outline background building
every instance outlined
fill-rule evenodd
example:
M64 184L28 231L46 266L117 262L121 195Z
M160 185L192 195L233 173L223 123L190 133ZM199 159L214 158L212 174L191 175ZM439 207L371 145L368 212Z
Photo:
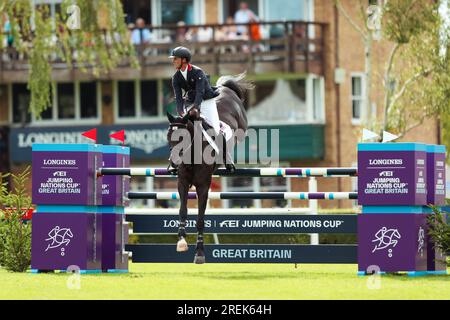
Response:
M26 57L1 53L0 65L0 171L18 171L31 162L31 143L76 143L84 141L81 133L95 127L99 129L99 143L115 143L108 138L109 133L125 129L127 137L126 144L132 147L132 166L166 166L168 154L166 139L167 121L164 112L174 110L173 95L170 79L174 71L168 56L170 49L180 44L190 47L195 54L192 62L207 70L213 82L221 75L247 72L257 87L247 95L246 106L251 127L262 129L279 129L280 148L279 153L280 167L356 166L356 144L359 140L363 116L368 112L380 112L383 97L374 90L372 110L363 110L364 88L364 47L360 37L329 0L250 0L246 3L256 16L257 32L248 32L250 25L225 25L241 6L237 0L122 0L123 6L141 66L140 70L132 69L126 61L112 73L95 78L92 74L68 69L62 61L53 61L53 79L56 85L53 93L52 106L38 119L27 111L31 95L26 87L28 69ZM307 179L222 178L214 181L213 190L307 191ZM438 143L440 134L438 120L430 120L406 136L404 140ZM175 190L175 179L133 179L133 190ZM333 179L319 178L319 191L355 191L356 179ZM234 201L228 200L224 206L281 206L306 204L256 200ZM374 47L374 69L382 70L386 59L388 47L380 43ZM39 5L49 5L53 15L60 10L60 1L34 1ZM352 16L357 16L356 0L343 0L344 6ZM324 206L353 206L352 200L320 204ZM248 145L247 154L257 153L257 145ZM145 27L140 29L140 19L144 19ZM171 206L177 203L162 203L156 205ZM383 84L375 79L374 88Z

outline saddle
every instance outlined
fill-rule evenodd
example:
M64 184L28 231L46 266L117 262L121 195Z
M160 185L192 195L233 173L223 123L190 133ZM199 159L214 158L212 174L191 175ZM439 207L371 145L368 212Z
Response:
M190 107L187 111L191 120L201 120L202 127L202 131L203 135L208 142L214 150L218 153L220 153L217 145L212 138L216 138L208 134L208 130L212 129L212 126L208 124L205 118L202 117L200 111L195 107ZM220 120L220 132L227 142L231 138L232 134L232 131L229 125L224 122Z

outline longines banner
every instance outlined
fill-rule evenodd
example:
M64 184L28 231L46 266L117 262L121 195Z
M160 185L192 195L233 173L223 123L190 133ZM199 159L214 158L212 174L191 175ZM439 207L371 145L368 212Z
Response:
M205 233L233 233L237 234L244 233L268 233L270 234L279 233L356 233L357 229L357 215L351 215L257 215L236 215L208 215L205 219ZM158 215L128 214L126 218L128 222L133 222L133 233L175 233L178 231L179 221L178 215ZM197 215L189 215L188 222L186 226L187 232L196 232Z
M155 159L167 159L169 154L169 149L167 143L167 123L157 123L159 124L132 125L98 126L97 131L98 143L103 144L120 144L121 142L113 139L108 136L112 133L124 129L126 133L126 139L125 144L131 147L131 158L136 160ZM65 126L67 127L12 128L10 134L10 156L11 162L19 163L24 162L31 162L31 152L33 143L88 143L91 141L80 134L93 128L93 126Z
M283 126L264 126L252 127L257 130L247 132L244 151L240 153L239 148L235 147L234 158L237 163L244 162L248 164L274 163L275 159L279 160L318 159L323 158L324 152L324 125L285 125ZM167 142L167 122L157 123L152 124L97 126L98 144L120 144L120 142L109 137L111 133L125 129L125 145L131 148L131 160L152 160L157 159L166 160L170 154ZM11 128L9 139L10 145L10 161L16 163L24 163L31 162L31 148L33 143L92 143L80 134L94 128L94 126L56 126L54 127L41 127ZM239 146L243 146L242 142Z

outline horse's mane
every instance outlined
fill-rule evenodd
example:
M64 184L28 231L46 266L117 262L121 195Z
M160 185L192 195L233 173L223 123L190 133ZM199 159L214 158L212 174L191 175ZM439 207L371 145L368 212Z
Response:
M244 72L235 76L229 75L222 76L217 80L216 85L217 87L222 86L227 87L235 92L242 102L245 98L245 92L248 90L254 89L254 85L252 81L245 79L246 75L246 71L244 71Z

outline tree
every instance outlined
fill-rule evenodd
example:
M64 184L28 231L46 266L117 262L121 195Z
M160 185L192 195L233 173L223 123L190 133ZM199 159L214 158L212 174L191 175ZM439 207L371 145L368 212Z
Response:
M448 30L447 25L439 12L439 7L443 5L448 6L447 2L415 0L378 0L377 5L366 8L367 1L359 0L360 21L350 16L343 6L341 0L335 0L335 4L339 11L345 18L361 35L364 42L366 55L366 66L365 71L367 79L366 98L366 110L369 110L374 73L371 66L372 51L374 36L380 31L382 45L390 45L390 52L386 60L384 69L382 73L382 88L376 88L383 90L384 100L381 113L377 115L375 119L366 118L364 124L373 130L394 132L401 137L414 128L422 124L425 119L433 117L448 117L450 102L450 52L444 49L449 46L447 40Z
M24 272L29 268L31 260L31 223L25 223L22 219L24 212L28 212L32 206L31 201L31 197L28 193L26 186L30 173L30 167L27 167L24 171L18 174L11 174L14 186L8 191L7 183L3 180L10 174L0 174L0 264L10 271L17 272Z
M0 34L0 48L5 49L7 45L6 37L13 39L13 46L21 54L28 56L30 68L29 72L28 87L31 93L30 111L35 113L37 117L51 105L51 92L52 88L51 73L51 61L60 60L66 63L69 68L77 67L84 71L90 71L96 76L114 69L121 60L129 58L132 67L139 67L128 33L125 23L122 5L120 0L63 0L61 4L61 14L56 14L53 18L49 12L49 5L43 4L34 6L34 1L20 0L22 1L0 0L0 21L3 28L8 21L10 32L4 29Z

